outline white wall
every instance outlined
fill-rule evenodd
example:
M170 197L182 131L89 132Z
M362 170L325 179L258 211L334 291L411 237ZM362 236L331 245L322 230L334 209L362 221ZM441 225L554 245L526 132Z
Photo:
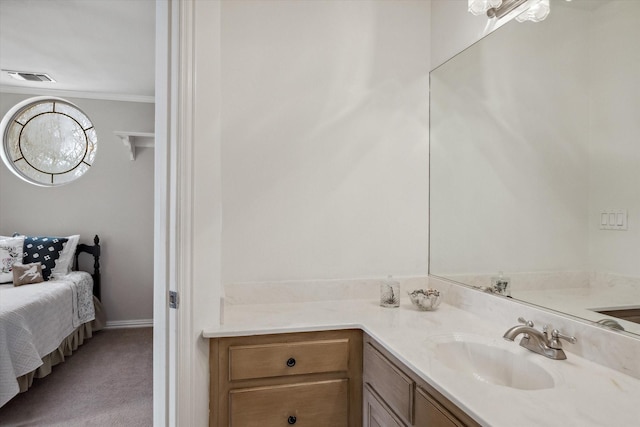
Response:
M640 261L638 255L640 235L640 122L638 113L640 109L640 49L636 46L640 36L640 26L637 18L640 13L640 1L614 1L604 7L598 8L592 16L590 38L592 53L591 57L590 142L590 261L594 271L640 277ZM614 231L600 230L598 224L600 211L608 209L628 209L628 231Z
M381 277L385 275L423 275L427 273L428 173L428 131L429 1L222 1L222 87L223 283L282 280Z
M153 280L153 149L139 149L135 161L130 161L122 142L112 131L130 131L153 132L154 104L67 98L82 109L93 120L98 136L98 149L95 164L81 179L61 187L43 188L26 183L13 175L3 163L0 167L0 234L19 232L31 235L62 235L80 234L82 243L92 243L94 234L100 235L102 249L101 263L102 283L102 298L109 321L152 319ZM3 117L13 105L30 96L5 93L0 93L0 113ZM90 259L85 268L93 267Z
M193 386L182 399L189 403L179 406L189 412L180 416L196 425L206 425L208 386L208 346L200 337L202 328L217 321L220 282L218 256L222 256L222 282L377 276L384 274L427 274L429 1L281 1L247 1L195 2L193 38L195 47L194 76L194 99L193 170L180 178L193 181L192 216L193 282L188 282L192 311L185 316L190 334L184 339L190 363L180 368ZM217 234L222 229L222 246Z

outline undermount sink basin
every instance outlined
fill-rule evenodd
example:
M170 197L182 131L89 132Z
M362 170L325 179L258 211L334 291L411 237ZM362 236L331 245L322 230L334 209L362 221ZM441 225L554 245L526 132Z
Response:
M553 377L542 367L528 359L524 355L493 345L461 339L454 337L449 340L436 343L434 350L435 358L445 366L462 374L467 375L479 381L522 390L535 390L553 388L555 384Z

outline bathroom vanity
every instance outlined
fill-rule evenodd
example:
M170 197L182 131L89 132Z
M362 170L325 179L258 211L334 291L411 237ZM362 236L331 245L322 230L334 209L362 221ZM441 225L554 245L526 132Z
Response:
M574 425L597 427L604 425L635 425L640 415L637 404L640 399L640 368L637 364L640 347L637 339L608 339L607 346L601 345L598 326L572 321L534 307L528 307L458 286L446 290L449 298L434 312L417 311L408 299L402 299L400 308L382 308L376 299L356 299L254 304L234 304L225 306L223 324L203 330L203 337L210 342L210 426L292 425L407 426L512 426L516 419L520 427L546 425ZM568 360L552 360L503 339L503 333L516 324L518 315L536 321L536 329L547 323L579 338L577 343L564 345ZM590 357L600 348L607 350L618 365L614 370ZM446 282L429 277L430 284L444 290Z
M351 426L435 426L444 427L477 426L476 422L368 336L358 329L216 338L210 339L210 426L264 427L290 425L346 427Z

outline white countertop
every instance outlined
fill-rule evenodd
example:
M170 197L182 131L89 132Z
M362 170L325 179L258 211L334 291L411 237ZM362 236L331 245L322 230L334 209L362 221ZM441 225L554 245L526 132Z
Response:
M516 342L503 341L502 336L511 325L501 325L455 307L443 303L437 311L427 312L417 311L406 298L398 309L380 307L374 300L346 300L281 304L227 305L224 310L224 325L203 330L203 338L359 328L371 336L417 374L483 425L496 427L555 426L636 426L640 421L640 380L597 364L571 353L571 344L565 345L566 361L551 360L520 347ZM437 337L451 333L461 333L473 340L477 340L509 350L546 369L554 379L555 387L541 390L520 390L481 382L469 376L449 369L436 359L431 350Z

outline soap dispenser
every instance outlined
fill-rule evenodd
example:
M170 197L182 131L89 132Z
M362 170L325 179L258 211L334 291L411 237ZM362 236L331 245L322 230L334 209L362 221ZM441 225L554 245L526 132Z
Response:
M509 297L511 297L510 278L504 276L502 271L500 271L498 276L491 277L491 286L495 293Z

